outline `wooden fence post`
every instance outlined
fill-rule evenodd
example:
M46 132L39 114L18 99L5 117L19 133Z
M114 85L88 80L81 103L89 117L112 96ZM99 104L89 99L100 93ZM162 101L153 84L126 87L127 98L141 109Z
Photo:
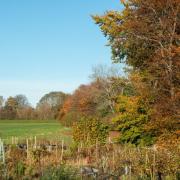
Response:
M26 141L27 147L27 159L29 159L29 141L27 137Z
M13 146L14 142L14 137L12 135L12 142L11 142Z
M61 149L62 147L61 152L61 163L63 159L64 147L64 140L62 140L62 144Z
M58 152L57 154L58 149L57 144L57 140L56 142L56 146L54 147L56 147L55 151L56 157L56 163L57 161L57 156Z
M99 152L97 151L99 151L98 144L98 139L96 139L96 165L98 165Z
M35 135L34 140L34 147L36 150L37 146L37 139Z
M5 162L5 153L3 141L0 139L0 162L1 160L4 165Z

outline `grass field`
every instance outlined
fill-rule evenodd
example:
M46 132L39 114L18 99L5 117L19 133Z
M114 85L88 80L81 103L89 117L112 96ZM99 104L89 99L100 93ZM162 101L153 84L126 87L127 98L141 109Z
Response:
M71 136L71 129L69 128L63 127L58 121L54 120L1 120L0 123L0 138L7 142L11 141L12 137L18 137L19 141L21 139L30 138L35 136L39 139L56 140L61 140L63 139L66 143L70 143L72 139Z

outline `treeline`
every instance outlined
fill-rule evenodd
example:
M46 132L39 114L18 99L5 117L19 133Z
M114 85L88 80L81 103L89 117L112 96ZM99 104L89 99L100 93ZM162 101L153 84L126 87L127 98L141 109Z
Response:
M117 66L108 67L100 65L93 68L92 74L90 75L91 79L91 83L84 85L79 86L79 88L71 95L66 99L61 109L60 109L58 118L63 125L73 127L73 134L74 140L81 143L85 143L87 145L91 144L96 143L96 140L103 142L105 142L109 131L120 131L120 136L117 140L122 143L130 143L138 145L152 145L156 139L157 136L150 131L146 129L150 123L150 119L151 109L147 100L144 96L149 95L149 91L146 89L144 87L139 76L131 71L133 69L126 69L126 73L123 77L119 70Z
M81 118L79 116L88 117L82 119L73 126L75 135L77 142L85 142L93 137L95 140L102 131L102 122L111 128L120 132L119 142L124 143L129 143L139 145L150 145L156 142L166 142L167 140L177 144L180 137L180 124L179 120L180 108L180 77L179 73L180 65L179 61L180 59L180 5L179 0L157 0L147 0L143 1L139 0L121 0L125 8L121 11L109 11L101 16L97 15L93 17L94 21L100 28L103 33L108 39L108 44L111 48L112 52L112 59L114 63L122 63L126 65L128 73L126 78L118 77L113 75L107 76L102 73L101 69L96 70L94 80L88 85L80 86L65 102L60 114L61 121L69 125ZM91 131L85 133L84 129Z
M102 119L108 123L108 122L115 112L115 109L117 98L120 94L130 96L135 93L132 83L130 82L128 78L122 77L120 72L118 68L114 67L109 67L102 65L100 65L93 68L92 74L90 75L91 81L89 84L80 85L74 92L74 93L69 96L64 103L62 108L59 114L59 118L61 122L68 126L72 126L74 122L77 122L80 118L85 116L94 117Z
M67 97L69 95L62 92L52 92L43 96L40 100L35 108L31 106L31 105L25 95L17 95L14 97L10 97L5 100L1 95L0 98L0 119L10 120L19 119L25 120L32 119L36 119L45 120L54 119L58 116L58 112L63 103Z

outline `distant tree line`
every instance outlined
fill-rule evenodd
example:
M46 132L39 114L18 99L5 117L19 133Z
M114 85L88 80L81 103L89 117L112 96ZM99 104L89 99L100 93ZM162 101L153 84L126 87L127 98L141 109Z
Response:
M8 120L19 119L25 120L32 119L39 119L44 120L55 119L58 115L60 108L63 104L68 95L62 92L50 92L50 93L43 96L40 100L35 108L31 106L26 96L24 95L17 95L14 97L10 97L5 100L1 95L0 98L0 119L10 119Z
M128 78L122 77L120 72L118 68L114 67L109 67L101 65L97 65L99 66L94 67L90 76L91 82L88 84L81 85L67 98L59 112L59 118L61 122L68 126L72 126L76 122L82 117L86 116L87 117L94 117L102 119L107 123L114 114L115 112L115 108L116 104L117 96L121 94L132 95L135 93L134 89Z

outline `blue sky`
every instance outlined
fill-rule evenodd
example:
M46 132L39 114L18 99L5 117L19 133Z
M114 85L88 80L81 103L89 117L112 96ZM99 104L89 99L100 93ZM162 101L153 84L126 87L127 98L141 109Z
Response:
M97 25L95 25L90 16L93 14L102 14L108 10L119 10L123 7L120 6L119 0L91 0L87 1L83 0L26 0L1 0L0 3L0 84L0 95L2 95L6 98L18 94L25 94L33 105L35 105L41 96L51 91L58 91L71 92L81 84L89 81L88 77L91 72L92 66L99 64L111 64L111 57L110 48L105 46L107 42L106 38L104 38Z

